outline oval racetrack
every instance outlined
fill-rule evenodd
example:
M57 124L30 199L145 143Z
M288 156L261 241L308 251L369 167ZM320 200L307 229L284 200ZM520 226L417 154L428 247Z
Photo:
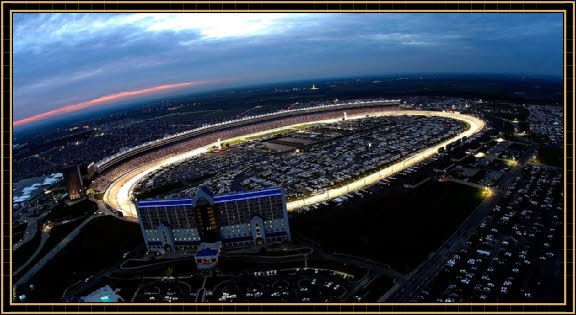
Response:
M376 172L367 175L362 178L344 186L333 189L328 189L318 194L290 202L286 205L289 211L308 205L326 201L373 184L381 180L416 164L436 154L438 149L458 140L465 136L469 137L481 130L485 127L485 122L478 118L472 116L450 112L422 111L391 111L383 110L378 112L371 112L369 116L403 115L441 116L463 121L469 125L468 129L461 133L440 143L420 151ZM137 213L132 198L133 189L138 181L147 175L171 164L177 163L193 156L207 152L209 147L216 145L216 140L214 143L144 165L127 172L107 187L103 200L113 208L122 211L125 217L132 219L137 219ZM238 140L288 128L293 126L283 126L283 127L245 135L225 140L223 142ZM341 118L307 122L306 124L321 124L339 121ZM348 119L357 119L364 118L366 114L348 115Z

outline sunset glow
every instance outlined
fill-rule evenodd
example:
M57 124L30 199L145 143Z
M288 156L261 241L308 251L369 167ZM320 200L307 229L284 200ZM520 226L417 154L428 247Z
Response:
M170 89L185 87L196 86L210 83L215 81L192 81L194 82L189 82L173 84L163 85L145 89L116 93L100 97L92 100L70 105L36 115L20 120L14 122L12 126L17 126L40 120L45 119L49 117L63 114L76 111L97 105L111 102L130 97L148 94Z

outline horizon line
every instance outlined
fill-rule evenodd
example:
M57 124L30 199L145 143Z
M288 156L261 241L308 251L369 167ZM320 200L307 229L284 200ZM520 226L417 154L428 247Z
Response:
M137 90L132 90L105 95L94 99L78 103L67 105L59 108L18 120L13 122L13 126L15 127L46 119L47 118L53 116L57 116L102 104L108 103L132 97L136 97L142 95L150 94L165 90L196 86L225 81L220 79L215 80L193 81L187 82L161 85Z

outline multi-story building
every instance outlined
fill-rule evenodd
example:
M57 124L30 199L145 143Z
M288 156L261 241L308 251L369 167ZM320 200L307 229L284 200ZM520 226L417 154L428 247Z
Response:
M94 177L95 169L94 162L89 162L91 163L81 165L80 168L80 173L82 178L84 182L86 182L90 180Z
M83 183L81 175L79 166L69 166L62 170L64 182L68 191L70 200L79 199L85 197L85 191L84 193Z
M137 205L138 217L146 244L149 251L164 253L170 252L193 253L201 243L213 243L221 241L224 248L249 248L262 247L272 243L282 242L291 239L288 222L285 193L283 188L266 189L262 190L219 195L213 195L207 188L202 188L193 198L185 199L159 200L146 200L138 201Z

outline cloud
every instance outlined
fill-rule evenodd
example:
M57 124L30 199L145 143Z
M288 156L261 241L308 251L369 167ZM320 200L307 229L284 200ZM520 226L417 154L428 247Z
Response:
M93 70L76 72L69 75L65 75L47 78L27 85L22 89L27 92L31 92L30 90L40 89L49 87L52 88L56 86L69 84L73 82L78 80L82 80L96 75L103 72L103 68L99 68Z
M212 14L194 13L179 14L174 13L108 14L74 13L54 13L43 16L30 16L30 14L22 14L15 20L15 24L21 24L15 28L14 37L14 52L30 50L40 53L56 43L67 45L72 45L76 42L88 42L93 37L101 37L110 34L118 34L115 30L122 29L128 31L121 38L129 39L128 32L133 37L148 36L144 34L151 32L196 33L200 34L200 40L212 40L233 37L250 37L273 33L277 34L286 31L296 24L290 21L306 18L305 14L294 15L277 13L261 14L234 14L216 13ZM44 36L38 37L38 32Z
M249 77L252 83L313 78L397 72L431 72L440 71L463 72L487 71L500 72L521 72L536 69L542 73L562 73L562 14L356 14L340 13L314 14L146 13L122 14L108 13L14 13L14 118L18 119L57 109L65 105L116 93L178 82L201 81L226 77ZM536 59L539 67L533 67ZM226 87L226 82L217 87Z
M458 34L448 34L422 33L406 33L392 32L390 33L378 33L365 35L364 38L386 44L414 45L415 46L427 46L446 45L452 43L457 40L462 39L462 36Z
M171 31L176 32L193 30L197 31L202 35L201 39L220 39L230 37L244 37L248 36L252 37L267 34L281 32L285 30L283 21L290 17L286 14L243 14L239 15L231 14L194 14L192 15L176 15L154 16L148 22L147 31Z

